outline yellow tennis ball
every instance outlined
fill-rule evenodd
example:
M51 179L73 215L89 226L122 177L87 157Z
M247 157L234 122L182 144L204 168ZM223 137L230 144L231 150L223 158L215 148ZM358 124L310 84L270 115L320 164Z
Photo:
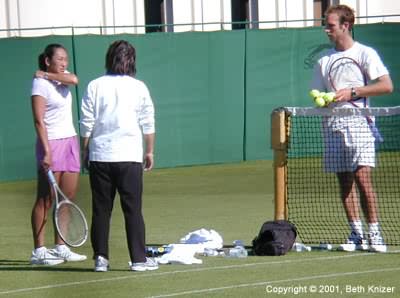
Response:
M324 107L326 103L325 104L325 100L321 97L316 97L314 100L316 106L319 107Z
M309 94L312 99L314 99L319 96L320 92L318 91L320 90L314 89L310 91Z
M328 104L334 101L334 99L335 93L333 92L328 92L330 93L326 93L323 97L326 103Z

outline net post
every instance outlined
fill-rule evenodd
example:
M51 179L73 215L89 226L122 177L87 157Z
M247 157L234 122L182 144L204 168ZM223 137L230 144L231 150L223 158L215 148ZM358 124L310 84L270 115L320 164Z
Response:
M287 127L288 119L286 111L282 108L278 108L273 111L271 115L271 147L273 150L274 159L273 163L274 179L274 196L275 210L274 214L275 220L281 220L288 219L287 198L287 185L286 181L287 175L287 150L288 144Z

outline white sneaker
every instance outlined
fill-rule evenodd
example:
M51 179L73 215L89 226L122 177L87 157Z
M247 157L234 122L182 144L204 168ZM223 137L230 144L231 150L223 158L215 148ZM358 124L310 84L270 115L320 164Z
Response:
M107 259L101 256L97 256L95 259L95 267L94 271L97 272L107 272L109 268L109 263Z
M141 262L133 263L129 262L130 269L133 271L141 271L152 270L156 270L159 268L157 262L150 258L146 258L146 262Z
M353 251L358 250L364 251L368 250L368 245L366 241L363 237L363 236L353 231L352 231L350 235L345 244L340 244L338 248L339 251L355 252Z
M62 258L57 257L49 253L46 247L42 247L40 248L32 250L32 254L30 260L30 264L35 265L49 265L51 266L60 264L64 262L64 259Z
M49 253L57 257L62 258L66 261L83 261L87 259L88 258L84 255L82 255L72 252L70 249L70 248L65 245L58 245L53 249L49 250Z
M370 251L372 252L376 252L383 253L387 252L387 247L380 233L381 232L370 232L369 235L370 247Z

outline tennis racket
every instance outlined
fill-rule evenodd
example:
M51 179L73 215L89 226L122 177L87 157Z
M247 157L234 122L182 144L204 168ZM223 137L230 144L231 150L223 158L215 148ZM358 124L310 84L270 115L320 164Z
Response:
M50 169L47 173L49 181L54 191L55 200L53 212L53 219L57 232L63 241L69 246L74 247L79 247L86 242L88 235L88 227L86 219L83 213L79 207L69 199L64 194L59 187L53 173Z
M341 57L332 62L329 68L328 76L330 84L335 91L346 88L366 86L368 84L367 75L363 70L360 65L355 59L348 57ZM383 138L380 133L373 120L369 116L365 116L369 126L376 140L383 143ZM364 108L367 104L367 99L364 97L360 97L352 100L364 100ZM349 101L354 107L358 107L353 101Z

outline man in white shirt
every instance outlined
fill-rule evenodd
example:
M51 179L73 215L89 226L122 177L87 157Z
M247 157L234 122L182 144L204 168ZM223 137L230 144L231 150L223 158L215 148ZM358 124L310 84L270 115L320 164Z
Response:
M153 156L155 133L154 106L147 87L144 83L134 78L136 72L135 63L136 55L134 47L126 41L120 40L110 45L106 55L106 74L90 82L82 100L81 109L82 118L80 124L84 161L89 170L92 193L93 212L92 219L91 236L95 262L95 271L108 271L108 242L111 216L116 190L120 194L121 204L123 210L129 250L131 260L130 269L134 271L141 271L158 269L157 263L146 257L145 250L145 227L142 212L143 169L152 170L154 162Z
M340 245L339 249L346 251L363 250L368 248L364 237L359 208L359 193L368 224L369 249L375 252L386 252L387 248L382 237L378 220L378 200L372 185L372 169L375 165L375 147L374 143L376 136L364 117L352 116L352 120L338 117L327 117L324 122L325 151L324 156L325 169L329 172L335 172L339 181L342 199L351 231L350 235L346 242ZM335 47L324 54L315 66L311 88L326 91L335 91L335 102L331 103L328 107L369 107L369 97L392 92L393 86L389 73L375 50L371 48L354 41L351 34L354 23L354 11L346 5L336 5L328 8L325 14L325 32ZM343 79L347 76L342 72L340 84L334 88L328 73L332 63L340 57L349 57L355 60L366 76L368 85L363 83L363 77ZM354 120L358 121L356 126ZM357 79L362 81L357 83Z

